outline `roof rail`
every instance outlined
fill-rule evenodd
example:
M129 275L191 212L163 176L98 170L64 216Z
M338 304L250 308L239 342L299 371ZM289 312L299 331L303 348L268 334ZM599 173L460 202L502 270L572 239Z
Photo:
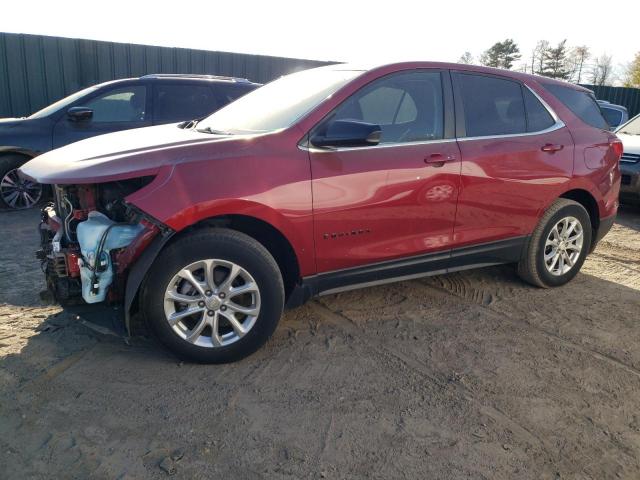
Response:
M250 83L249 79L237 77L225 76L202 74L179 74L159 73L154 74L149 74L139 77L144 79L159 78L190 78L205 79L227 81L231 82L235 82Z

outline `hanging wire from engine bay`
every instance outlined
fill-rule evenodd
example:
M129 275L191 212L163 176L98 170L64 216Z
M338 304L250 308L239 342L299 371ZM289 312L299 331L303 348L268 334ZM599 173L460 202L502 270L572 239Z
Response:
M74 208L73 205L66 195L63 197L63 201L69 206L69 214L65 217L64 224L65 235L67 239L71 244L72 240L70 236L70 227L69 223L72 217L74 212Z

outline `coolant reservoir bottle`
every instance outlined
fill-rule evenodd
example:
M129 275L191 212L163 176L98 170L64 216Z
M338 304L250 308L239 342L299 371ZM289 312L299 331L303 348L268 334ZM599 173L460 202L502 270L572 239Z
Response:
M82 255L78 262L80 267L83 299L88 303L95 303L103 301L113 280L113 268L109 252L113 249L123 248L130 244L143 229L141 224L117 224L100 212L93 211L88 214L87 220L78 224L76 232ZM98 248L102 238L106 234L100 258L96 258ZM93 277L93 269L96 269L95 281L91 281Z

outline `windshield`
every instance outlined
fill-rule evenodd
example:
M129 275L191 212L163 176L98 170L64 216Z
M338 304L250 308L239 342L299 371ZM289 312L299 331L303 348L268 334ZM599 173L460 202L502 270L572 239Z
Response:
M337 70L322 68L317 68L287 75L251 92L214 113L197 124L197 130L213 133L238 134L276 131L290 126L320 103L362 72L354 70Z
M616 133L620 133L634 135L640 135L640 114L634 118L621 127Z
M29 118L42 118L48 116L65 107L71 104L80 98L89 93L97 89L96 85L79 91L68 96L38 111L30 116Z

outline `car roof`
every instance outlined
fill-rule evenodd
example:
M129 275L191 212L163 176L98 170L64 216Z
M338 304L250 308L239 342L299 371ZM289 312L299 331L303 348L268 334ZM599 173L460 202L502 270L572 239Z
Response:
M401 70L415 68L436 68L452 70L462 70L475 73L497 75L513 78L522 81L534 81L543 84L554 84L586 92L591 92L590 90L581 86L566 81L548 78L543 76L492 67L446 62L424 61L410 61L384 64L364 64L350 63L334 64L317 68L339 70L369 71L380 70Z

